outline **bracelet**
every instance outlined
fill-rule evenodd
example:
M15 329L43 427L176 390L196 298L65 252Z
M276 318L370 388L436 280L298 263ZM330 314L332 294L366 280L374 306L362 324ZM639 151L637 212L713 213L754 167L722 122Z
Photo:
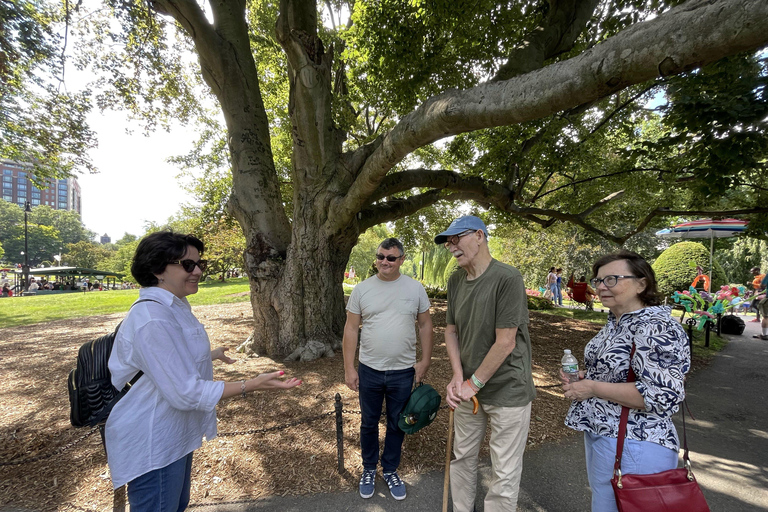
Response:
M473 384L473 382L469 379L467 379L466 382L471 389L476 393L480 390Z
M246 396L246 391L245 380L242 380L241 383L241 395L244 399Z
M471 379L472 381L478 389L482 389L484 387L485 383L484 383L477 378L473 372Z

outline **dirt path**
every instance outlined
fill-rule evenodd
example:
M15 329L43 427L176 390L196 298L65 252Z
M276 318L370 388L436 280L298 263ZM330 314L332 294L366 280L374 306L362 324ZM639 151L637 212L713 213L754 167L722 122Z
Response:
M361 465L358 446L359 414L344 414L345 454L346 467L353 476L337 474L335 424L332 415L320 421L267 433L218 437L196 452L192 480L192 502L227 500L289 494L326 492L354 488ZM0 329L0 364L3 369L0 390L0 463L46 455L82 436L88 430L72 428L69 423L66 378L82 343L111 331L124 315L116 314ZM335 393L340 393L346 410L358 411L357 396L343 385L343 362L340 356L311 363L285 363L267 358L246 358L241 354L234 365L214 364L215 379L238 380L261 372L281 369L304 380L304 385L288 393L276 395L266 393L225 400L219 407L220 434L276 426L332 410ZM98 433L85 439L76 447L37 462L0 467L0 505L39 511L100 510L111 508L111 484ZM539 387L558 383L555 376L564 347L581 354L586 343L599 329L599 325L531 312L530 328L533 345L535 382ZM205 325L213 346L236 346L250 333L250 303L223 305L194 307L194 312ZM406 438L401 469L405 475L441 468L444 460L447 414L441 413L433 426ZM562 421L568 405L557 388L539 388L533 408L529 448L571 434ZM443 341L446 302L435 300L432 312L435 326L435 350L427 381L442 394L451 374Z

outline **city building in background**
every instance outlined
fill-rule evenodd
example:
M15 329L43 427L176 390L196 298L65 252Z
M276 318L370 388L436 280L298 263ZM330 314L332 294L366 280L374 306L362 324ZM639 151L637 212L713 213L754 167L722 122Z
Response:
M24 209L25 201L29 201L32 207L46 205L58 210L73 210L82 216L81 191L76 178L66 178L62 179L48 178L43 179L42 187L38 188L30 178L34 177L31 164L15 162L8 160L0 160L0 171L2 175L2 200L14 203Z
M102 245L111 243L111 237L109 237L106 233L100 237L100 242Z

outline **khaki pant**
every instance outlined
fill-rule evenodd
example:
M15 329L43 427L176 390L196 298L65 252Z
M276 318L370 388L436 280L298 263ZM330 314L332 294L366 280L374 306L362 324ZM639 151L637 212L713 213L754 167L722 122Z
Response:
M454 457L450 469L450 478L453 507L454 512L472 512L474 507L477 485L478 454L486 431L486 426L489 420L491 425L490 446L492 470L492 479L484 503L485 512L516 512L522 469L522 461L529 430L531 404L521 407L501 407L481 404L477 415L472 415L472 402L463 402L454 412Z

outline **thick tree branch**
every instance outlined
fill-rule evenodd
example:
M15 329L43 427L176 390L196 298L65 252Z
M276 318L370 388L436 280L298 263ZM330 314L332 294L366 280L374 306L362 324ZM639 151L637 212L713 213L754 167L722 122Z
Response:
M595 181L600 179L609 178L624 174L629 174L639 172L654 172L662 174L666 173L671 174L672 172L667 170L656 168L632 168L634 169L629 169L590 177L578 180L575 180L547 191L536 198L539 199L563 189L571 187L584 183Z
M642 231L655 218L661 216L731 216L758 213L768 213L768 207L722 211L700 210L671 210L664 208L656 208L648 214L633 228L620 236L604 231L593 224L588 218L598 210L625 194L623 190L613 192L578 213L568 213L553 209L521 206L514 202L511 190L498 183L449 171L432 171L424 169L416 169L388 175L374 195L379 199L416 188L430 188L431 190L406 198L391 198L363 209L359 218L359 226L361 231L378 224L403 218L437 202L473 201L486 208L495 208L547 227L558 221L575 224L612 242L621 245L632 236Z
M729 55L760 48L768 43L768 3L764 0L694 0L669 11L652 20L634 25L577 57L504 81L489 83L464 91L450 91L430 99L419 108L401 120L367 161L357 179L344 198L337 200L332 206L331 218L340 226L347 225L369 200L389 170L415 149L451 135L479 129L514 124L541 118L606 96L633 84L694 69Z
M530 33L522 43L521 47L515 49L509 56L506 63L500 67L492 81L505 80L518 76L542 67L546 61L573 48L574 43L586 25L592 15L599 0L550 0L549 9L544 24Z

